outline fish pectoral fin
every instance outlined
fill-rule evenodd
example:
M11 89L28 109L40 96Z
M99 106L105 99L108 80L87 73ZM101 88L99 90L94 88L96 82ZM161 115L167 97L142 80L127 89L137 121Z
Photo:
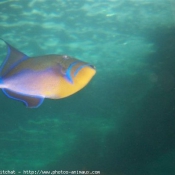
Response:
M36 108L40 106L44 100L44 98L36 96L25 95L23 94L17 93L13 91L6 89L2 89L2 90L7 97L23 102L26 106L27 107L32 108Z

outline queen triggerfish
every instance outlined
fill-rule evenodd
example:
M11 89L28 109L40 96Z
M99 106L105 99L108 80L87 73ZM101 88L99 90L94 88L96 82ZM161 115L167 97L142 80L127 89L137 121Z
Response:
M23 102L26 106L32 108L36 108L41 105L45 98L54 99L58 99L66 97L71 95L75 93L80 90L87 85L94 75L95 75L96 71L94 66L90 64L69 56L67 55L58 55L54 54L35 57L29 57L12 46L4 41L7 45L8 51L6 58L2 64L0 68L0 87L4 93L6 95L10 98Z

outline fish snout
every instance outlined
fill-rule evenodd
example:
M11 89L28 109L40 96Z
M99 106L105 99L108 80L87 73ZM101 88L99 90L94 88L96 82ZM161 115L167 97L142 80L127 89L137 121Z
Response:
M93 68L95 71L96 69L97 68L93 65L89 65L89 67Z
M81 77L88 82L91 80L89 79L93 79L92 78L95 74L96 73L96 69L95 66L94 66L90 64L85 64L83 65L78 68L77 69L74 73L74 76L78 76Z

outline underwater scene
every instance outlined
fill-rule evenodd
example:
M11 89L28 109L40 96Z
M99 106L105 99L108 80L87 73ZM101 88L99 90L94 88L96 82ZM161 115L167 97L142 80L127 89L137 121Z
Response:
M0 96L0 174L90 174L113 175L175 175L175 0L0 0L0 7L0 86L1 90ZM53 85L58 79L58 88L62 88L65 95L55 97ZM59 55L58 64L43 56L53 54ZM55 80L52 73L55 69L54 65L59 69ZM44 70L34 75L31 71L40 69ZM80 81L85 84L80 87L76 83ZM29 64L30 57L34 57L33 63ZM34 99L32 104L35 108L30 108L30 103ZM73 58L80 60L81 66ZM78 88L70 91L73 85ZM86 73L90 76L87 81ZM46 87L50 81L51 86ZM42 77L41 83L38 76ZM69 58L73 59L72 63Z

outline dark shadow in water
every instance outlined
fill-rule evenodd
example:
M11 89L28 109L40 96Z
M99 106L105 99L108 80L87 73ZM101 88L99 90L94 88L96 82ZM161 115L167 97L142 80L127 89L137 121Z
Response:
M149 166L160 157L174 150L175 140L175 136L174 132L175 128L175 116L174 118L175 110L175 28L168 29L158 29L147 36L148 39L154 43L157 48L157 52L153 54L148 61L148 69L152 71L153 73L150 78L150 83L154 83L155 85L148 93L146 97L142 100L140 104L131 105L131 109L127 109L128 121L122 124L125 129L121 133L117 133L117 123L116 126L116 130L109 132L104 139L103 145L99 141L100 135L92 132L90 127L86 133L82 132L75 147L59 161L60 158L48 166L47 168L52 170L56 169L79 170L100 170L109 175L113 172L120 174L120 172L126 175L138 174L139 175L150 174ZM173 167L169 169L166 166L156 170L157 174L163 170L165 170L167 174L172 174L175 172L175 168ZM111 111L115 111L115 104L118 104L118 99L105 99L114 105L110 107ZM136 87L138 78L137 77L130 81L130 87ZM97 116L107 117L102 113ZM105 109L105 103L103 107L102 102L100 107ZM122 86L123 90L127 87ZM118 94L118 97L123 97ZM139 107L134 108L136 105ZM115 84L112 79L111 81Z
M13 130L26 121L42 114L47 116L51 113L58 115L59 118L65 117L64 113L66 110L75 111L78 116L82 116L87 121L88 117L95 118L112 118L116 127L104 136L94 128L84 123L74 145L69 152L65 153L45 168L47 170L99 170L109 175L113 173L117 175L122 173L126 175L144 175L149 166L160 157L174 150L175 140L174 128L175 128L175 61L175 28L170 29L160 29L149 34L146 38L153 42L157 48L157 52L153 54L148 60L148 69L151 73L148 81L154 85L144 98L138 103L137 97L142 93L148 82L143 80L146 79L139 69L139 74L132 77L127 77L113 74L107 75L105 72L97 75L97 88L95 92L85 91L78 92L76 96L64 100L56 101L46 100L40 108L33 110L30 109L26 110L21 103L15 101L4 97L2 93L0 95L3 99L1 102L1 127L2 137L5 131ZM174 174L175 168L169 169L166 167L159 167L166 171L166 175ZM101 81L100 77L107 77L105 81ZM122 122L118 125L119 117L122 118ZM1 145L1 149L9 146L7 145ZM86 101L82 97L83 92L86 97ZM117 129L119 125L122 130ZM49 109L48 104L51 104Z

